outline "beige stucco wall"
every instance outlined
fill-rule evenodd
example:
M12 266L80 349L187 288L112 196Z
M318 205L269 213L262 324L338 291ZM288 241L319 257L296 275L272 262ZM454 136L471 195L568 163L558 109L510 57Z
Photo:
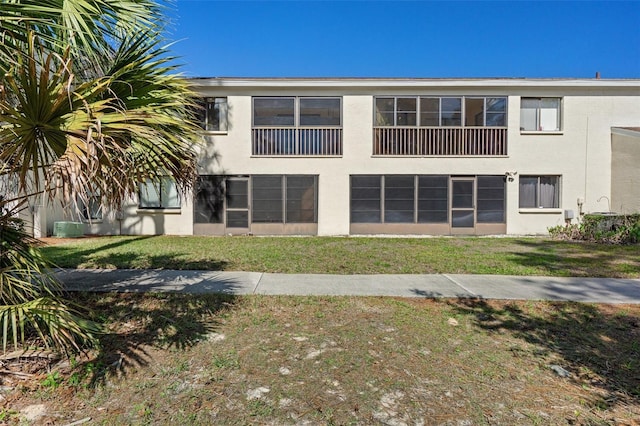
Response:
M570 208L579 219L578 198L584 201L582 212L607 210L606 201L597 201L603 196L620 199L611 189L611 127L637 126L640 122L640 83L631 86L588 82L573 84L508 81L497 83L466 81L422 84L414 81L354 83L324 81L314 82L261 81L237 83L202 80L196 88L205 96L226 96L228 100L228 116L229 128L226 133L206 133L201 153L200 173L238 175L267 174L314 174L319 176L318 235L344 235L349 233L349 176L353 174L396 174L503 175L507 172L517 172L513 181L506 184L507 234L530 234L545 233L548 227L565 223L563 211ZM373 124L373 99L375 95L415 95L508 96L508 156L495 158L483 157L394 158L372 156ZM251 156L251 97L266 96L341 96L343 100L343 156L339 158L304 157L294 158ZM191 234L193 230L193 204L188 196L179 212L155 212L138 210L135 201L125 208L121 233L140 234ZM550 134L520 132L520 97L562 97L562 131ZM520 175L561 175L561 204L559 209L523 210L518 208L518 180ZM121 225L113 219L105 219L102 223L92 225L91 232L118 234Z
M640 131L635 131L623 129L612 129L611 139L612 150L611 203L611 210L620 213L640 213Z

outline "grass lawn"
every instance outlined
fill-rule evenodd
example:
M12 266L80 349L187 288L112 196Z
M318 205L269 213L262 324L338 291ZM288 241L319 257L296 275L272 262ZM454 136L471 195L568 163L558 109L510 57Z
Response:
M381 274L448 273L607 277L640 278L640 247L605 245L551 240L544 238L481 238L475 237L443 238L288 237L254 237L132 236L128 237L104 237L67 240L47 239L44 252L57 266L71 268L161 268L296 273L361 274Z
M101 347L69 360L54 360L37 355L0 359L0 424L129 424L248 425L252 424L307 425L637 425L640 418L640 305L628 305L378 297L306 297L106 293L72 293L72 297L110 330L101 339ZM299 273L482 273L630 277L639 277L640 255L638 248L551 241L543 238L339 238L161 237L108 237L50 241L44 252L60 266L86 268L161 268L231 270Z
M93 308L95 317L107 324L112 333L103 337L101 351L53 364L30 378L5 373L14 367L5 361L0 402L0 423L50 425L90 419L90 424L118 425L123 424L247 425L251 424L368 425L375 424L406 425L636 425L640 415L640 307L563 303L344 297L288 297L155 294L75 294L81 304ZM38 359L22 359L23 371ZM560 366L570 374L564 378L554 372Z

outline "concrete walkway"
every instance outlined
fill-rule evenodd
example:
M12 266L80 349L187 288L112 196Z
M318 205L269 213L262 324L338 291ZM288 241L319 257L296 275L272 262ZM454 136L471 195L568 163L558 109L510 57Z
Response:
M391 296L407 297L507 299L569 301L611 303L640 303L640 279L576 278L521 276L433 274L429 275L335 275L202 271L152 270L78 270L62 269L55 273L69 291L169 292L202 293L285 295Z

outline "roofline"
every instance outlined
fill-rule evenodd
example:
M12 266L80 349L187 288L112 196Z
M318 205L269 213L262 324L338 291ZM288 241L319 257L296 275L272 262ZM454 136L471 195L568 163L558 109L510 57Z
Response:
M630 127L612 127L611 130L613 134L615 134L633 137L640 138L640 127L628 128Z
M272 77L198 77L186 79L195 86L204 87L334 87L402 87L413 88L474 87L507 88L511 87L590 88L640 88L640 79L575 79L553 78L536 79L524 78L354 78Z

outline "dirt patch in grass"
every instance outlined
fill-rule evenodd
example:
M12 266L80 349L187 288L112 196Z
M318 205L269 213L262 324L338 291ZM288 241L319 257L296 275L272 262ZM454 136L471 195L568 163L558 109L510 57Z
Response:
M77 295L111 330L100 351L62 362L52 360L29 378L3 372L0 421L16 425L30 415L32 424L63 424L90 417L93 424L474 424L635 424L640 415L640 305L619 306L566 303L335 297L251 297L130 294ZM17 361L3 363L4 370L19 371Z

